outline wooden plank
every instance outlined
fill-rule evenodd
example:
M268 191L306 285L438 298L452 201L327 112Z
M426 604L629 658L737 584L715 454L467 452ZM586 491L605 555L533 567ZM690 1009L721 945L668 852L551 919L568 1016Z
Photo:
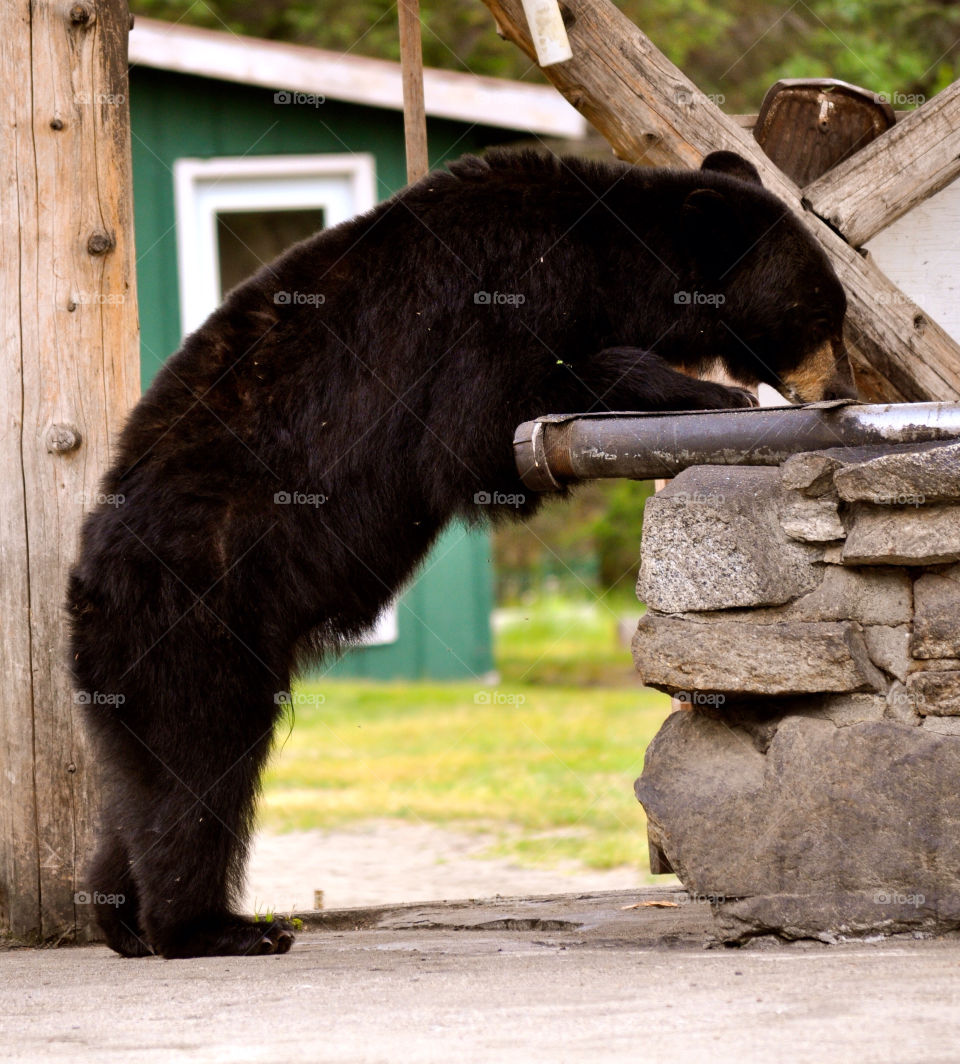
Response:
M421 32L419 10L419 0L398 0L399 34L403 87L403 107L407 181L411 184L427 174L429 167L424 91Z
M138 334L134 271L126 44L129 16L125 0L81 1L70 6L50 0L10 0L3 8L5 90L17 119L4 126L2 214L5 222L4 292L21 294L3 303L4 369L0 413L4 465L0 597L5 609L0 648L5 683L0 698L0 761L5 767L0 825L0 891L3 927L19 938L83 937L92 922L91 906L73 904L91 848L96 783L67 669L65 587L83 512L94 504L99 477L109 460L110 442L138 393Z
M859 247L915 206L960 176L960 82L955 82L863 149L804 188L803 197L805 205L841 233L848 242Z
M960 346L926 315L918 316L915 306L872 264L865 260L818 217L803 207L798 188L772 164L749 133L734 118L727 116L657 49L609 0L565 0L567 28L574 54L569 62L544 69L543 73L610 142L617 156L634 163L696 167L708 151L733 150L752 161L767 188L782 199L808 226L830 256L850 299L847 338L855 370L868 398L893 400L960 399ZM505 36L532 57L533 52L519 0L485 0Z

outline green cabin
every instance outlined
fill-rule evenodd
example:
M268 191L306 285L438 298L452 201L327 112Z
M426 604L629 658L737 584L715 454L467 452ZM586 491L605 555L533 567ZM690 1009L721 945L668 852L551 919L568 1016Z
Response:
M138 18L130 37L130 97L142 384L146 386L164 360L219 302L225 292L295 241L376 205L406 184L400 68L399 64ZM324 671L332 675L388 679L479 679L492 670L490 615L493 589L488 533L453 526L441 537L415 580L384 613L366 641ZM579 138L585 132L583 118L553 89L446 71L426 70L424 83L431 162L434 166L485 146L548 137Z

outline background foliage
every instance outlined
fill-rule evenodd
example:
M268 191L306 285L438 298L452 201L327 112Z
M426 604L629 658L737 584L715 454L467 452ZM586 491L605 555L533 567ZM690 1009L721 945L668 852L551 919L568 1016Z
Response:
M493 540L498 602L507 603L528 600L532 593L561 590L570 596L591 598L590 591L597 587L618 600L618 606L632 601L639 563L640 534L645 500L652 492L652 483L614 480L584 483L575 490L571 501L548 501L534 517L521 524L501 524L495 530Z
M957 78L960 59L960 7L955 0L791 0L617 0L617 6L706 92L722 96L726 110L755 113L768 86L781 77L835 76L893 96L932 95ZM143 15L381 58L398 59L396 8L392 0L132 0L132 10ZM432 66L505 77L541 78L538 72L518 50L497 38L489 12L479 0L422 0L424 62Z

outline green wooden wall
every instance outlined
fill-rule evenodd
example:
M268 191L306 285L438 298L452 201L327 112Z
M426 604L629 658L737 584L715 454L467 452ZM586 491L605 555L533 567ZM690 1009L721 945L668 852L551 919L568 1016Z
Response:
M142 384L147 385L167 356L180 345L180 328L174 200L173 165L177 158L227 156L367 152L375 156L378 194L382 200L406 184L402 116L396 112L328 101L319 107L275 105L271 90L137 67L130 69L130 87L137 277L141 332ZM493 668L489 619L493 596L488 533L456 527L448 529L424 564L422 575L401 597L398 612L398 640L392 644L353 650L323 672L377 679L452 679L482 676ZM509 131L444 120L429 120L428 131L432 165L518 136Z

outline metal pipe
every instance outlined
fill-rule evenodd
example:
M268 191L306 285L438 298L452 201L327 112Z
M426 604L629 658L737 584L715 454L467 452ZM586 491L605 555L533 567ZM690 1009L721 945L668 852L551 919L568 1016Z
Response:
M787 408L754 408L718 411L670 411L651 413L616 413L549 415L521 424L513 437L516 466L526 486L537 491L557 490L574 481L618 477L637 479L669 478L692 465L778 465L793 453L841 447L908 444L960 440L960 402L935 402L906 404L860 405L849 399Z

